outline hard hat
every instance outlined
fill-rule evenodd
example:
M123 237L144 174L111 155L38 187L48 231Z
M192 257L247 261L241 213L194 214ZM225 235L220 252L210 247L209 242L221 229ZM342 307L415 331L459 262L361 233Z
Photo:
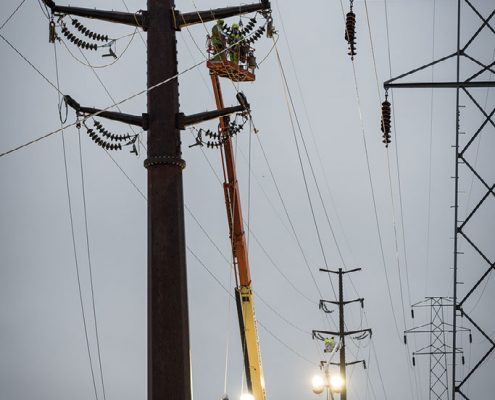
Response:
M236 23L233 23L232 26L233 29L238 29L239 27L240 26Z

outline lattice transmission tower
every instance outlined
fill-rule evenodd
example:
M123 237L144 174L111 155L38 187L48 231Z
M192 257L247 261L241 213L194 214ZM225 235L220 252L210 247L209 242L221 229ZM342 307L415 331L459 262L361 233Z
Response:
M486 331L494 321L481 320L472 312L479 305L490 307L483 292L490 274L495 268L495 260L488 255L492 252L493 245L482 232L495 228L495 218L486 216L487 208L495 206L495 188L493 168L482 168L474 143L479 142L482 137L488 139L488 130L495 127L495 108L488 107L488 88L495 87L495 62L489 58L493 53L485 51L495 34L495 3L470 0L457 0L457 46L453 53L384 82L385 91L394 88L455 88L456 98L455 158L454 193L454 234L453 283L452 342L451 349L457 349L457 333L459 333L459 318L465 317L487 344L472 366L467 365L463 375L456 351L452 351L451 399L461 398L468 399L468 384L475 373L479 378L470 386L469 390L482 386L486 392L493 389L493 383L490 379L491 373L480 374L480 369L487 365L488 358L495 349L495 342ZM448 81L426 82L404 82L403 78L450 60L455 62L455 78ZM468 179L472 179L482 187L483 193L473 207L468 202L462 205L467 207L466 219L461 220L460 209L460 172L461 166L466 186L470 186ZM462 282L459 278L459 267L461 252L462 243L478 257L481 268L477 276L473 277L476 261L470 264L468 269L462 269L464 278L469 278L473 282ZM474 108L484 121L478 128L461 130L461 109L467 112ZM480 24L473 34L466 34L471 27L467 22L471 18L475 18ZM493 397L493 393L484 393L482 398ZM490 12L480 11L482 7L492 8ZM490 39L482 35L489 34Z
M412 334L428 334L429 338L429 344L413 352L412 362L415 367L416 363L416 356L429 356L429 400L449 400L448 363L448 354L460 354L464 365L464 357L462 349L453 347L447 344L449 339L447 335L453 333L453 325L446 321L444 309L447 307L453 307L453 303L452 298L444 297L426 297L423 301L413 304L411 314L414 319L414 310L418 308L429 308L429 322L404 331L404 343L407 344L407 335ZM472 339L469 329L457 327L457 331L464 331L469 332L470 342Z

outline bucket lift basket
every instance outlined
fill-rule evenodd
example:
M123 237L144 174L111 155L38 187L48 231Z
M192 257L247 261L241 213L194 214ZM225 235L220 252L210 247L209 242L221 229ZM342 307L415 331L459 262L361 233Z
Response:
M255 81L254 66L249 64L248 61L249 57L253 57L254 50L250 46L247 50L246 60L241 60L237 63L229 60L230 55L228 51L225 51L224 59L216 59L213 48L210 37L208 37L208 55L207 66L210 71L210 74L216 75L230 79L235 82L246 82Z

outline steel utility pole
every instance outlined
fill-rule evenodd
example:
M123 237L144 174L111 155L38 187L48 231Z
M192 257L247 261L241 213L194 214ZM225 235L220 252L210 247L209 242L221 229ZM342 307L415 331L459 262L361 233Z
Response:
M67 102L80 113L97 112L101 116L140 126L148 130L148 153L144 165L148 171L148 400L191 400L190 356L187 289L182 170L186 163L181 157L181 145L180 130L187 125L229 114L233 109L198 114L187 117L179 112L179 92L177 74L176 32L185 26L257 11L267 11L271 8L268 0L254 4L188 13L182 13L175 9L174 0L148 0L146 12L130 13L61 6L56 5L53 0L43 0L54 15L61 16L66 14L131 25L142 29L148 33L147 48L147 113L140 116L132 116L82 107L66 98Z
M340 359L339 363L328 362L328 364L339 366L340 375L343 380L343 387L340 393L340 400L347 400L346 366L359 363L363 363L364 368L366 368L366 364L364 360L346 362L346 347L345 340L346 336L359 334L356 339L361 340L365 338L369 335L371 338L372 330L370 329L365 329L350 331L346 331L345 324L345 318L344 311L345 305L356 302L360 302L362 309L364 306L364 299L361 298L348 301L344 301L343 276L348 273L356 272L362 270L360 268L344 271L341 267L336 271L324 269L320 269L320 271L339 275L338 276L339 288L339 301L320 300L319 307L326 313L330 313L333 311L328 308L327 304L338 305L339 313L339 331L337 332L332 331L314 330L312 332L313 338L324 341L327 335L339 335L339 355Z
M385 91L395 88L452 88L456 90L455 131L455 153L454 200L453 291L453 309L452 313L453 323L452 350L457 348L458 319L465 317L486 342L487 347L482 351L482 355L473 366L469 365L464 374L461 373L455 351L452 352L451 399L462 398L469 399L467 384L476 372L483 367L490 368L485 362L495 349L495 342L473 314L473 312L482 296L476 301L473 296L489 278L490 274L495 268L495 261L488 255L489 247L478 240L470 228L471 222L482 206L495 198L495 184L489 182L489 175L481 169L477 157L474 160L469 151L476 139L481 140L482 133L487 133L487 127L495 126L493 118L495 109L490 109L487 103L480 100L480 89L494 88L495 62L488 64L481 62L475 51L475 44L480 42L480 33L495 34L492 20L495 15L495 9L486 17L476 8L473 0L457 0L457 41L456 52L419 67L384 82ZM460 166L465 166L467 171L486 191L474 207L469 204L464 222L460 214ZM456 60L456 78L449 81L435 82L402 82L401 79L446 61L450 59ZM460 245L462 241L475 253L481 257L485 272L476 278L469 272L472 268L463 270L465 278L470 278L470 283L459 281L459 263L461 254ZM460 121L461 110L464 106L460 101L465 101L479 111L484 122L476 131L462 132ZM467 20L463 15L479 19L479 28L466 36L461 46L461 21ZM483 228L493 227L493 220L485 217L482 223ZM480 68L475 74L469 72L475 64ZM477 386L472 385L471 390Z

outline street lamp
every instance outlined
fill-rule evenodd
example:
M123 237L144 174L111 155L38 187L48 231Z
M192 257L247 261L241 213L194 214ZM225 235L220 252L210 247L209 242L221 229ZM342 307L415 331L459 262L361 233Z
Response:
M339 393L341 392L344 386L344 380L341 375L337 374L330 377L330 387L332 391L332 392Z
M345 382L343 378L338 374L334 375L330 375L328 369L327 365L323 370L324 376L319 375L315 375L312 380L312 390L316 395L320 395L326 388L327 394L327 400L334 399L333 393L341 393L344 387Z
M322 393L325 388L325 380L319 375L315 375L312 380L312 389L314 393L318 395Z

